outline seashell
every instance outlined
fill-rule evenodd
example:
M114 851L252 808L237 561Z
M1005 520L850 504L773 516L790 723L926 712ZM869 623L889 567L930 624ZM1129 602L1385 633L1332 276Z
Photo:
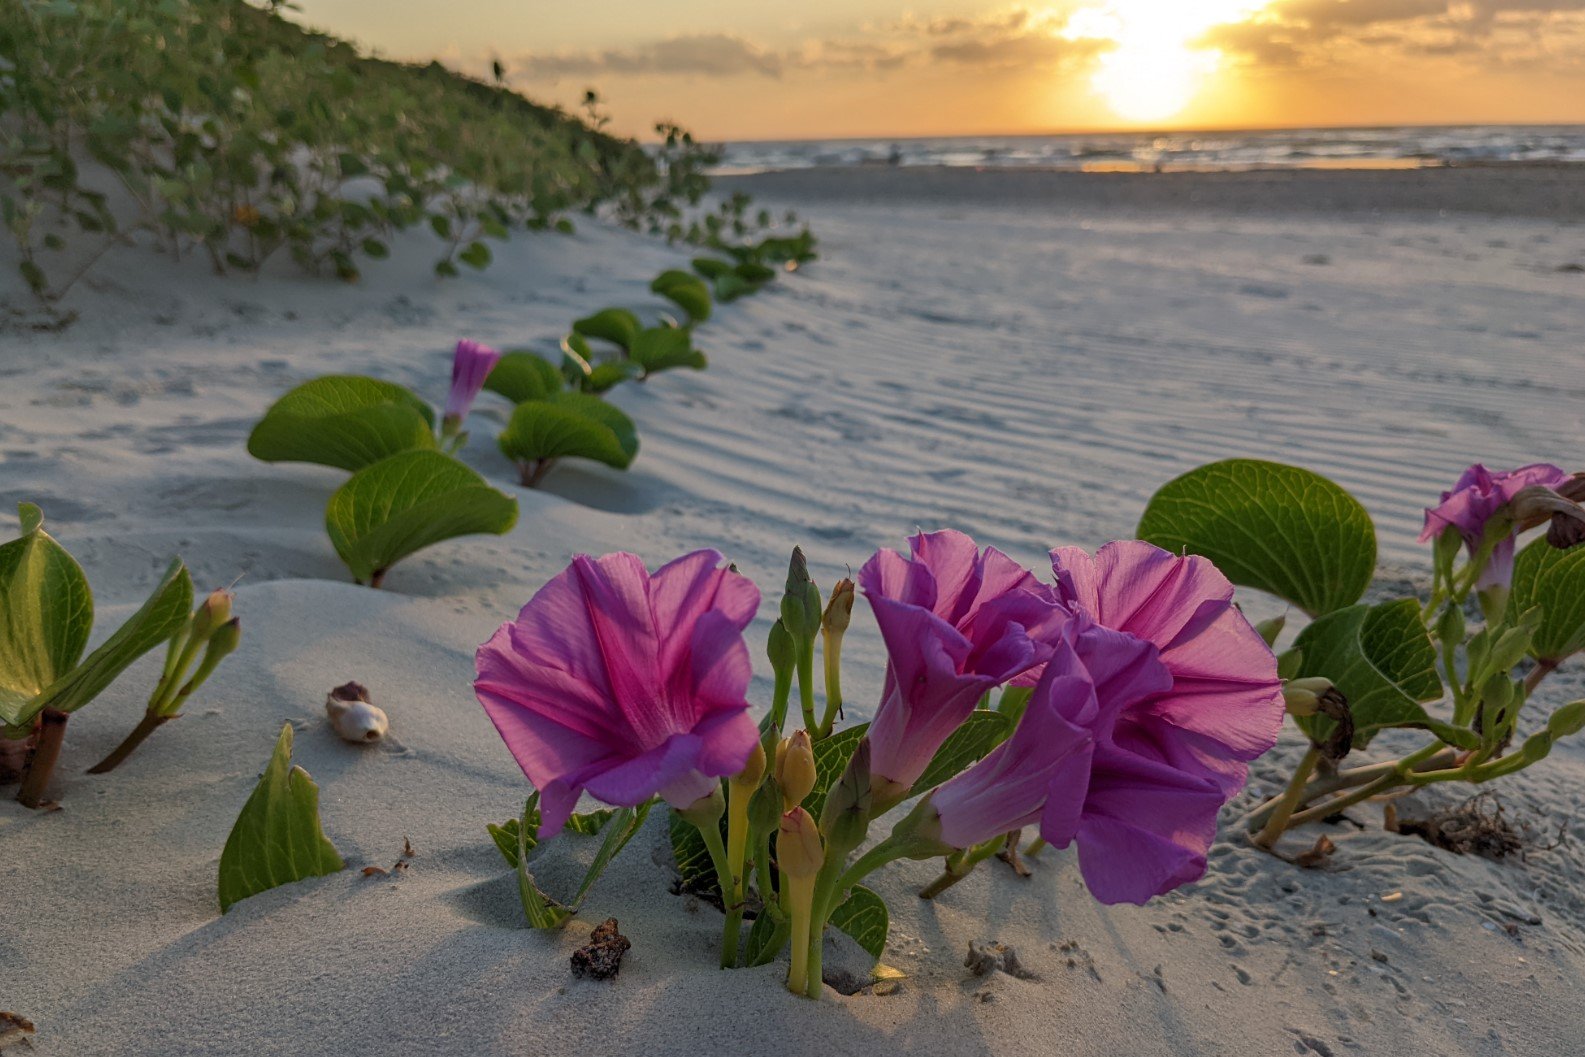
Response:
M372 703L367 689L357 682L350 682L331 690L326 699L326 711L332 727L343 740L359 744L375 743L384 739L389 731L389 719L384 711Z

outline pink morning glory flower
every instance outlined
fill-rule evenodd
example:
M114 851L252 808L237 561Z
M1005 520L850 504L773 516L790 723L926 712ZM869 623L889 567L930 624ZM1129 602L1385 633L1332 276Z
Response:
M489 375L502 355L499 351L481 343L465 339L457 342L454 355L450 390L444 407L443 420L454 431L466 417Z
M719 777L740 773L758 742L758 728L746 709L752 664L742 634L757 610L760 592L748 578L720 566L723 556L711 549L685 555L650 574L636 555L581 556L534 595L515 620L503 624L476 654L476 694L507 746L541 796L541 836L558 833L584 791L610 805L635 806L658 794L674 807L685 808L715 791Z
M1080 666L1049 662L1013 735L982 759L935 789L928 797L938 816L940 840L954 848L966 849L1041 821L1042 832L1062 835L1061 844L1070 839L1077 828L1089 784L1093 738L1089 731L1064 716L1058 702L1076 705L1073 712L1085 712L1084 703L1094 704L1094 689Z
M1512 471L1493 473L1480 464L1474 464L1459 477L1452 490L1444 492L1440 505L1425 510L1425 524L1419 540L1425 542L1449 530L1458 532L1472 555L1481 547L1488 523L1522 491L1533 486L1556 490L1571 480L1570 475L1553 464L1536 463ZM1496 544L1476 584L1477 588L1506 587L1511 583L1515 548L1515 536L1511 532Z
M1071 657L1082 664L1096 690L1096 702L1058 702L1066 717L1091 731L1096 739L1089 787L1075 838L1086 883L1101 902L1141 902L1202 875L1220 807L1244 786L1249 762L1273 747L1285 713L1274 655L1232 602L1232 585L1202 556L1176 556L1140 540L1108 543L1093 557L1075 547L1051 552L1060 596L1078 614ZM1062 833L1043 834L1050 843L1063 845ZM1053 663L1072 664L1060 650Z
M909 558L890 550L879 550L860 571L859 580L876 616L889 656L882 698L867 735L872 746L871 773L879 801L894 804L922 773L943 741L964 721L983 695L1047 660L1054 649L1048 642L1069 616L1052 591L1002 553L990 547L982 551L963 533L945 531L911 537Z

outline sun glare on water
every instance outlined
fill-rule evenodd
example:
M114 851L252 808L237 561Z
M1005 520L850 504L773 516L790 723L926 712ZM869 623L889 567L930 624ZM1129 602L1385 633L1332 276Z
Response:
M1241 21L1263 8L1268 0L1099 0L1072 13L1063 32L1071 38L1111 41L1114 46L1099 56L1091 84L1120 117L1137 122L1159 121L1176 115L1188 105L1201 84L1216 72L1223 60L1218 50L1198 45L1206 32L1215 26Z

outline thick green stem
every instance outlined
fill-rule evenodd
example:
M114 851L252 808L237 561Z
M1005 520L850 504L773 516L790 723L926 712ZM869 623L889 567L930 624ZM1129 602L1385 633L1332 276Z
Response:
M820 738L830 736L836 718L842 707L842 697L840 685L840 662L842 637L822 630L826 703L820 726Z
M726 918L722 942L723 968L735 967L746 898L746 869L749 834L749 800L755 790L728 783L728 836L726 854L731 883L730 893L723 887L723 895L726 899Z
M1412 753L1399 759L1348 769L1316 779L1306 786L1297 806L1307 804L1318 797L1368 784L1384 775L1433 768L1452 760L1456 752L1440 742L1433 742ZM1259 829L1283 799L1283 795L1278 795L1258 806L1245 819L1246 828L1252 833Z
M1288 829L1329 817L1338 812L1405 783L1396 771L1384 776L1354 791L1292 815L1288 822Z
M792 878L784 876L784 883L791 896L791 964L788 980L788 989L796 994L810 994L810 960L812 919L815 877ZM818 987L820 969L816 964L814 978ZM817 988L811 997L818 997L819 992Z
M53 709L45 709L40 718L37 740L18 794L17 800L26 807L36 809L42 806L60 752L69 715Z
M727 906L728 926L732 924L733 877L727 852L722 840L717 820L708 823L696 822L709 854L716 874L719 889ZM723 929L721 964L723 968L735 967L737 959L737 940L736 929ZM736 920L737 924L741 924L741 906Z
M800 651L797 662L797 673L801 708L804 719L804 726L809 732L812 739L818 740L821 736L815 709L815 694L813 670L813 641L812 636Z
M1305 787L1320 757L1320 749L1312 744L1301 759L1285 791L1264 827L1254 836L1253 841L1257 846L1270 850L1288 827L1294 812L1304 794Z
M1038 856L1048 845L1046 841L1042 838L1037 838L1024 848L1024 855L1031 858Z
M111 771L126 759L146 738L167 721L177 717L148 711L130 734L110 753L98 763L87 770L88 774L101 774Z

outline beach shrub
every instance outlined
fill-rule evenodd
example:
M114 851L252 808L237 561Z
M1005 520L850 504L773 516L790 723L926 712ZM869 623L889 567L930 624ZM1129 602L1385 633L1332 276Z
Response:
M1288 828L1329 817L1375 796L1446 782L1481 783L1514 773L1546 757L1556 740L1585 727L1585 701L1559 707L1521 738L1520 718L1530 697L1547 675L1585 645L1585 609L1579 605L1585 518L1585 479L1544 463L1497 474L1473 465L1427 514L1422 541L1434 543L1429 596L1360 602L1375 572L1376 532L1361 504L1334 483L1304 469L1251 460L1231 460L1202 467L1166 484L1151 501L1138 529L1142 539L1213 558L1233 582L1284 598L1312 618L1281 655L1289 712L1310 743L1286 791L1257 808L1248 819L1258 844L1271 848ZM1431 736L1422 747L1396 760L1344 769L1337 763L1387 729L1419 729ZM1514 558L1519 534L1544 525L1547 532Z
M175 558L144 604L96 649L83 656L95 622L93 596L85 573L69 552L44 530L41 509L25 502L19 508L22 535L0 547L0 739L27 744L28 761L22 773L18 800L30 808L42 805L71 714L91 702L141 656L167 640L183 626L192 607L193 588L187 568Z
M639 442L634 424L623 412L592 393L570 392L553 393L543 398L519 403L499 439L500 450L518 466L522 485L536 488L546 475L562 458L590 459L616 469L626 469L637 455Z
M223 914L242 899L285 884L338 872L346 865L322 830L318 809L318 788L306 771L290 762L294 734L290 722L283 725L269 763L233 826L220 857L217 894Z
M358 583L379 587L393 564L419 550L451 538L473 534L505 534L516 524L518 509L516 500L488 486L481 476L449 455L436 451L410 451L387 457L358 471L330 497L324 521L333 546Z
M444 276L491 263L490 242L524 230L571 231L565 212L611 209L623 224L660 233L678 229L709 187L704 171L717 155L674 126L663 126L664 145L653 153L557 109L536 105L502 84L473 80L434 63L410 66L361 55L353 45L282 19L274 2L258 8L240 0L0 0L0 220L18 247L23 278L42 296L57 297L109 246L135 232L172 257L200 253L217 272L252 272L283 251L305 269L351 279L392 253L393 236L412 228L429 228L441 243L435 270Z
M556 923L524 866L533 847L570 825L583 832L597 823L573 812L583 794L635 813L663 799L673 810L670 831L683 891L718 900L724 912L720 965L764 964L789 949L788 988L818 998L826 927L845 931L876 960L884 951L890 914L864 878L894 860L944 857L944 873L920 894L935 898L992 854L1015 859L1019 832L1035 825L1046 842L1077 845L1084 882L1101 902L1142 902L1203 875L1218 810L1241 788L1248 763L1273 745L1284 709L1275 656L1231 601L1231 588L1210 562L1134 541L1110 544L1093 557L1070 547L1053 552L1054 586L960 533L945 531L911 537L908 555L881 549L857 575L886 645L888 668L873 721L841 729L840 654L857 593L849 579L822 593L795 549L766 649L775 676L768 711L758 724L747 714L751 667L743 633L761 607L758 588L713 550L695 551L652 572L633 554L577 557L477 651L475 693L535 788L531 814L490 834L519 874L526 916L537 926ZM1208 685L1219 690L1215 720L1178 725ZM871 824L911 803L887 836L869 843ZM804 729L787 732L795 685ZM816 646L823 663L823 706L816 685ZM1156 599L1150 607L1125 604L1140 591ZM1111 737L1123 725L1138 739Z

